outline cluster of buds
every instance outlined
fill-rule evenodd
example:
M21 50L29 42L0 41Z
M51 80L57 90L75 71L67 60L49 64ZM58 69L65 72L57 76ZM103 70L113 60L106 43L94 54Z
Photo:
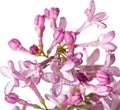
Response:
M19 40L15 38L13 38L7 43L12 50L24 52L29 55L33 55L37 57L44 57L41 62L36 60L34 61L27 60L23 61L18 61L19 70L16 69L12 60L8 60L8 66L0 66L0 72L5 76L12 79L6 85L5 90L5 99L8 103L15 104L17 103L22 106L22 110L26 110L28 106L36 109L45 110L118 110L120 107L120 80L116 80L115 77L120 77L120 69L112 64L115 62L115 57L114 53L117 47L112 41L115 37L115 33L113 30L101 35L95 40L90 42L80 43L76 42L78 37L82 31L89 27L93 25L97 25L97 27L105 28L108 26L102 22L108 18L107 14L104 12L99 12L95 15L95 4L94 0L91 0L89 7L85 10L85 14L87 18L83 24L74 31L66 29L67 21L65 17L61 17L59 20L59 24L57 24L58 16L60 11L59 8L53 7L50 9L45 9L43 15L37 15L34 20L35 28L38 38L38 44L32 44L29 49L25 48ZM30 102L21 98L19 98L19 94L15 93L15 89L21 88L20 84L21 82L25 84L24 87L29 87L35 94L40 102L40 104L35 104L34 102ZM53 31L53 40L51 43L49 48L47 49L44 48L44 32L46 28L45 24L46 20L50 21L50 27ZM40 87L41 80L51 84L50 92L42 95L39 89ZM95 63L99 60L101 51L101 47L105 52L105 59L104 63L100 64ZM46 100L53 102L54 105L51 109L46 102ZM88 47L95 47L92 53L88 55ZM20 107L17 105L15 105L12 110L20 110ZM83 49L80 51L76 51L76 49L79 50L79 48ZM48 67L50 71L46 71ZM92 83L95 79L96 83Z

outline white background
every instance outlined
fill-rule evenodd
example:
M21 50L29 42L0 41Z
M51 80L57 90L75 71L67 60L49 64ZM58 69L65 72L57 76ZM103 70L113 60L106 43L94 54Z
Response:
M8 46L7 42L12 38L18 38L23 44L26 48L30 48L28 47L37 42L37 36L35 32L33 21L34 21L34 17L38 14L43 14L43 12L44 8L59 7L60 9L60 16L65 16L67 20L68 24L67 29L72 29L80 27L82 23L86 20L86 16L84 15L84 11L89 5L90 0L0 0L0 66L6 66L8 60L12 60L16 62L20 59L21 60L27 59L34 60L35 58L28 55L22 54L24 53L16 52L12 51ZM108 25L108 29L100 30L95 27L97 26L93 26L92 28L86 30L80 35L80 39L86 41L90 41L94 38L97 38L93 40L96 40L100 33L101 34L109 32L107 31L115 30L116 34L116 36L113 42L117 44L118 48L116 52L117 61L114 64L120 67L119 63L120 59L119 57L120 55L120 47L119 43L120 39L120 5L119 0L95 0L96 4L96 12L103 11L107 12L109 16L108 20L104 22ZM4 87L7 82L9 79L6 78L0 74L0 109L2 108L6 110L11 110L12 106L4 101ZM27 99L34 100L37 98L33 96L35 95L29 94L30 89L29 91L23 89L18 92L21 94ZM52 39L52 35L51 31L48 30L45 37L46 37L45 43L47 43L47 45L51 45L50 44L49 40ZM45 92L47 88L45 84L41 89ZM31 110L33 109L28 109Z

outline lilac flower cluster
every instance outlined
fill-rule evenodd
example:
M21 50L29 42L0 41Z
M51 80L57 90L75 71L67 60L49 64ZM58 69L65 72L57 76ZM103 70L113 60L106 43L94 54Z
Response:
M94 23L98 27L105 28L108 26L102 22L108 18L106 12L101 12L95 13L95 4L94 0L91 0L89 8L85 9L85 14L87 17L86 21L79 28L74 31L66 30L67 22L66 17L61 17L57 25L58 16L60 11L59 8L53 7L50 9L45 9L43 15L37 15L34 20L35 30L38 36L38 44L31 45L29 49L26 49L18 39L12 38L8 43L9 47L13 50L23 52L29 55L33 55L37 57L44 57L44 61L38 62L37 60L33 61L28 60L22 61L18 61L19 70L16 69L12 60L8 60L8 66L4 66L0 67L1 72L4 76L13 79L7 83L4 92L6 101L11 104L16 104L22 105L22 110L26 110L28 106L32 107L36 109L45 110L120 110L120 81L116 81L115 77L120 77L120 69L112 64L115 62L115 58L114 51L118 48L112 41L115 36L115 31L110 31L100 36L95 40L91 42L80 43L76 43L77 38L83 30L93 25ZM35 94L38 98L41 104L35 104L26 100L22 99L14 90L21 87L20 82L24 83L24 87L29 87ZM53 40L48 50L44 49L44 41L43 43L44 36L44 32L46 28L45 23L46 19L50 22L50 26L53 30ZM51 84L50 93L45 93L45 96L42 96L38 88L42 80ZM106 56L105 60L103 64L96 64L96 63L100 57L100 47L105 51ZM49 108L46 102L47 99L55 104L54 108ZM88 47L95 47L92 53L88 55ZM17 105L11 110L20 110L21 108ZM94 80L98 81L95 84L90 82ZM82 51L75 51L81 47ZM50 69L50 71L46 71L46 67ZM85 57L85 61L84 63L83 57Z

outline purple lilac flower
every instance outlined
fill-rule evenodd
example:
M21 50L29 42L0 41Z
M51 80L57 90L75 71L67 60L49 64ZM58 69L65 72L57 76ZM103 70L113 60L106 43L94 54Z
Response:
M108 17L105 12L100 12L96 14L95 15L95 11L96 7L95 9L95 4L94 0L91 0L90 5L90 7L85 10L85 13L87 17L88 22L91 24L97 24L97 26L99 26L103 28L107 27L105 26L107 25L102 22L102 21L107 19Z
M45 7L44 13L46 17L46 18L50 20L50 25L54 30L57 26L56 25L56 21L58 17L60 11L59 8L55 8L53 7L49 10L46 8Z
M35 28L36 31L38 36L38 41L40 48L43 44L43 33L45 29L45 15L37 15L34 20Z
M4 91L5 97L6 102L13 104L19 103L18 104L22 105L22 110L26 110L28 106L36 109L47 110L71 110L75 109L88 110L118 110L120 106L120 79L116 80L116 77L120 77L120 71L119 67L113 65L116 60L115 55L115 51L117 47L112 41L115 37L115 31L109 31L105 34L101 34L96 40L90 42L80 43L76 43L78 37L83 30L87 28L93 24L95 24L99 27L105 28L108 26L102 21L107 19L108 17L105 12L101 12L95 13L96 10L95 1L91 0L89 6L85 11L85 15L87 16L87 20L78 28L74 32L72 29L66 30L67 22L66 17L58 17L60 10L59 8L53 7L49 9L45 8L43 15L39 14L34 18L35 31L37 32L38 40L38 45L34 44L30 46L29 50L23 47L21 42L17 38L13 38L7 43L12 50L16 50L20 51L40 57L41 59L32 61L30 60L18 61L18 70L16 69L15 64L12 60L8 60L8 66L4 66L0 67L0 72L6 77L11 80L6 84ZM42 105L35 104L18 97L20 96L13 91L16 89L21 87L26 88L24 87L29 87L34 93L37 97ZM43 41L46 25L45 21L46 19L50 21L50 26L53 30L53 39L49 48L43 48L44 44L44 39ZM51 86L49 93L44 93L44 97L41 92L38 88L42 89L40 84L44 82L43 81L50 84ZM103 63L98 63L101 56L101 49L103 49L105 53L104 59ZM55 105L51 108L47 107L45 100L52 101ZM14 106L12 110L20 110L19 106ZM95 48L89 55L89 48ZM58 19L59 23L57 26L57 19ZM21 82L25 84L21 86ZM41 58L43 57L46 59Z

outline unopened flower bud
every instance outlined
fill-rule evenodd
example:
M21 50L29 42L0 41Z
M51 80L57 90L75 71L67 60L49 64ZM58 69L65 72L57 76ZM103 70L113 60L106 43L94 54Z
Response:
M14 38L12 38L8 43L9 47L13 50L18 50L18 49L22 47L20 46L22 46L20 41L18 39Z
M5 95L5 100L10 103L12 104L16 104L14 103L18 102L19 98L18 97L15 93L10 93Z
M45 16L43 15L37 15L34 20L35 27L40 29L43 30L44 30L45 26L44 24L45 22Z
M30 53L34 55L38 54L39 52L39 50L38 45L37 47L34 43L30 48Z
M68 45L73 45L75 41L75 36L70 32L65 32L65 43Z
M79 92L75 92L70 98L70 103L73 104L77 105L80 104L80 103L83 99L81 93Z
M97 72L96 77L99 82L103 84L109 84L111 82L110 78L110 74L106 71L102 70L104 71L101 71Z
M64 38L65 42L69 49L69 50L73 50L75 41L76 41L76 37L75 33L67 31L66 33L65 31L65 35Z
M63 30L59 29L57 31L56 29L53 35L55 42L59 43L63 41L64 35L64 34Z

